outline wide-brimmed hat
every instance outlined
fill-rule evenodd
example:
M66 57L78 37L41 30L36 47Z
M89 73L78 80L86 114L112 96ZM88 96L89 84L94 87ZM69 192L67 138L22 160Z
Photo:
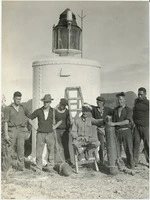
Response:
M98 101L101 101L105 103L105 99L103 97L99 96L95 99Z
M52 102L50 101L54 100L51 96L50 94L46 94L41 100L41 101L46 102Z
M60 99L60 104L63 105L67 106L68 104L68 103L67 99L63 98Z

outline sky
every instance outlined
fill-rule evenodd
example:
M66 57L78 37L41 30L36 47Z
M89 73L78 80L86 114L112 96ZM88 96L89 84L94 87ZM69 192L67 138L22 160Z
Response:
M70 8L76 16L78 25L80 26L80 20L78 16L82 9L86 17L84 18L83 37L83 58L98 61L101 65L101 93L107 93L123 91L133 91L137 94L137 89L142 86L149 90L149 23L148 2L118 2L106 2L90 1L86 2L78 1L74 2L66 1L57 2L53 1L42 2L42 1L6 1L2 3L2 59L1 79L2 83L1 93L5 95L6 99L6 104L9 104L12 100L13 93L17 90L21 91L23 95L23 101L26 101L32 98L32 62L36 60L56 57L56 55L52 53L52 30L53 24L57 24L59 20L59 16L66 8Z

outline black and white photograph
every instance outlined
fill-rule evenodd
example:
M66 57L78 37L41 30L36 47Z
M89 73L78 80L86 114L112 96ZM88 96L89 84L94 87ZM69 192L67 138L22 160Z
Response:
M149 199L149 87L149 1L12 1L3 0L1 4L1 136L1 199Z

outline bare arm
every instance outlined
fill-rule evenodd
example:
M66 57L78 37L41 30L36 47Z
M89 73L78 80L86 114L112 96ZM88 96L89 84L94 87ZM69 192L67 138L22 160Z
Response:
M8 122L5 122L4 125L4 132L6 141L9 143L9 139L8 130Z
M128 120L123 120L125 121L117 122L109 122L108 125L113 126L120 126L127 125L131 122Z

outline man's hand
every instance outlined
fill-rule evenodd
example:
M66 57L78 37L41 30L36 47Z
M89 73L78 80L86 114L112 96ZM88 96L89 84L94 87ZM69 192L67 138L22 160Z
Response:
M114 127L116 124L114 122L110 122L109 121L108 126Z
M55 129L59 127L61 125L62 121L61 119L58 123L57 121L57 124L53 125L53 129Z
M88 141L88 137L83 137L81 136L77 138L78 141L82 141L80 140L84 141Z

